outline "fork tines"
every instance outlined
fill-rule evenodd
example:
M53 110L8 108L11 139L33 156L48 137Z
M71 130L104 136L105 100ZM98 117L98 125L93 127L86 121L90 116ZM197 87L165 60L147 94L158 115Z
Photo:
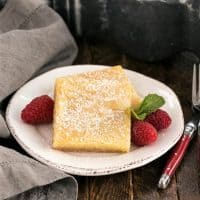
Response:
M200 64L194 64L193 69L193 74L192 89L192 102L193 106L197 106L198 105L199 107L200 103Z

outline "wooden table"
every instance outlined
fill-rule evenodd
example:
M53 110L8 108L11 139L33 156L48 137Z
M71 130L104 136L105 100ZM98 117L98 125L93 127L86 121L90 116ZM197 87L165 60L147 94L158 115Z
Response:
M189 147L188 151L183 160L181 165L178 169L169 186L166 190L160 190L157 188L157 184L168 155L168 153L160 158L143 167L125 172L113 175L97 177L76 177L79 184L79 193L78 200L200 200L200 178L198 160L198 146L197 137L195 137ZM119 64L129 69L142 73L165 83L175 91L179 98L183 109L185 120L186 121L191 117L191 86L192 70L193 56L183 54L162 62L151 64L140 62L130 58L122 53L118 52L114 47L104 44L94 44L83 41L79 43L79 54L74 64L93 64L114 65ZM0 145L2 145L13 148L23 153L25 153L14 139L0 139Z
M200 200L200 183L198 159L198 154L197 137L195 137L190 145L187 153L184 158L181 165L178 169L169 186L166 190L160 190L157 188L157 184L168 155L168 153L160 158L143 167L125 172L113 175L97 177L76 177L79 184L79 195L78 200L196 200ZM83 41L79 43L80 50L79 54L74 64L93 64L114 65L119 64L127 68L149 76L165 83L175 91L179 98L183 109L185 120L186 121L191 117L191 88L192 68L193 58L184 54L178 55L172 59L154 64L149 64L137 61L117 51L114 47L104 44L94 44Z

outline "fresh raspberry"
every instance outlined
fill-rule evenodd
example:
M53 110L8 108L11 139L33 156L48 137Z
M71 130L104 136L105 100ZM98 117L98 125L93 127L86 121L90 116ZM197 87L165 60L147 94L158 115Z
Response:
M48 95L43 95L35 98L28 104L26 106L22 111L21 113L21 117L23 121L29 124L43 124L52 122L53 118L53 114L54 102Z
M132 132L132 140L134 144L138 146L142 146L150 144L157 140L157 132L155 128L149 123L144 121L135 121L134 123L133 121Z
M159 109L154 112L148 115L146 119L144 120L150 123L155 127L157 131L159 131L163 129L168 128L171 123L171 119L167 112L163 110Z

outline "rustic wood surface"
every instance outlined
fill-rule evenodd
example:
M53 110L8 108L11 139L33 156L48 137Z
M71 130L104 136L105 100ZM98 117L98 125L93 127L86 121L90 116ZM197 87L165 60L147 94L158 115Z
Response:
M199 169L200 163L198 160L198 154L197 137L195 137L189 147L188 151L170 184L166 190L160 190L157 188L157 184L169 152L160 158L142 167L122 173L107 176L95 177L76 177L79 184L79 195L78 200L195 200L200 199L200 182ZM186 121L191 117L191 88L192 64L197 59L190 54L180 54L168 60L153 64L140 62L130 58L118 51L112 46L104 44L95 44L90 42L82 41L79 44L80 52L74 64L94 64L113 65L120 64L124 67L141 73L162 81L174 90L179 98L183 109L185 120Z

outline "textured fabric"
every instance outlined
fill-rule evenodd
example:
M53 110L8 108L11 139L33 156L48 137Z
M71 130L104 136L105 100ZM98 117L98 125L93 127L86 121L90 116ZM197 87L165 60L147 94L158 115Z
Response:
M0 187L0 199L4 199L8 198L12 199L29 200L29 199L33 200L44 199L53 200L57 199L62 200L67 199L73 200L77 198L77 184L74 178L59 170L55 170L55 169L42 164L32 159L26 157L13 150L8 149L0 146L0 178L1 182ZM58 196L60 198L54 198Z
M56 67L71 64L76 56L77 52L77 46L67 27L61 18L50 8L45 3L45 1L37 0L8 0L5 6L0 12L0 102L16 90L32 77L40 73ZM49 167L6 147L0 146L0 199L40 200L44 199L48 199L52 200L57 199L61 200L66 199L72 200L77 199L77 183L74 178L59 170ZM8 134L3 118L0 114L0 137L6 137Z
M55 67L59 65L66 65L71 64L77 53L77 49L73 39L62 19L52 10L47 5L40 3L40 0L8 0L5 6L0 13L0 101L23 84L26 81L38 70L45 65L47 69L49 63L55 63L50 67Z

